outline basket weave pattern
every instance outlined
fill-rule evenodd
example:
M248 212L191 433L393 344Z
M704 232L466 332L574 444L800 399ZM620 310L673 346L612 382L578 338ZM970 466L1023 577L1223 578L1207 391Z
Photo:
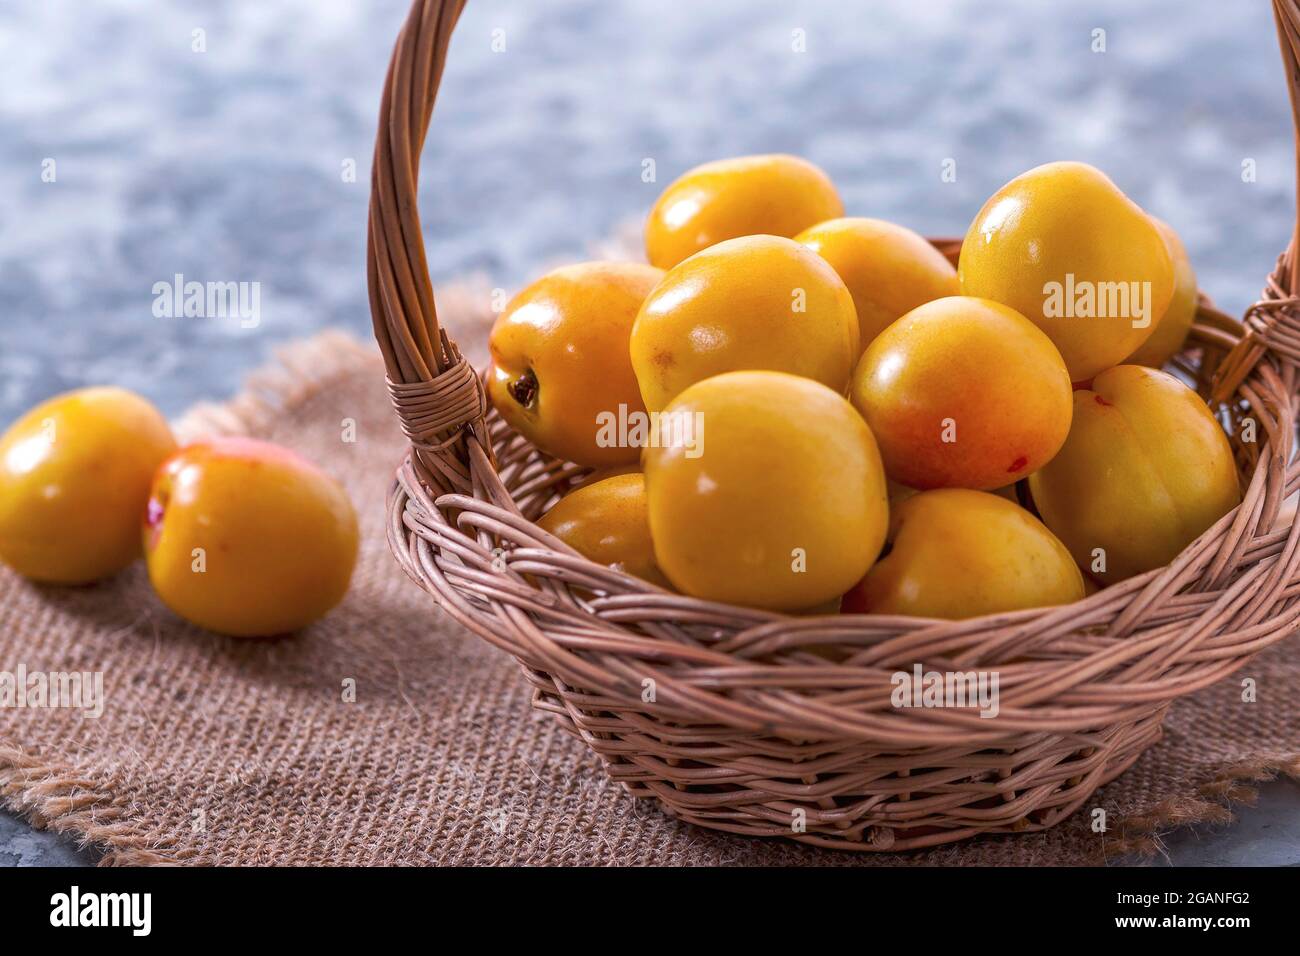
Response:
M368 256L371 309L395 407L411 446L389 498L389 541L403 569L455 619L520 661L538 708L551 713L601 757L610 776L686 821L738 833L788 837L840 849L897 850L948 842L981 833L1043 829L1073 812L1160 737L1163 714L1174 699L1226 677L1262 649L1300 628L1300 525L1282 504L1300 485L1300 468L1293 461L1300 354L1300 301L1293 239L1257 303L1240 323L1203 301L1186 349L1175 361L1228 428L1245 490L1243 501L1165 568L1116 584L1076 604L951 622L880 616L793 617L677 596L583 558L532 523L584 470L543 455L489 411L479 377L438 325L416 202L419 162L451 34L465 0L416 0L396 46L384 90L373 173ZM973 708L898 709L891 705L892 675L917 665L939 672L998 671L999 714L985 719ZM1300 78L1300 8L1295 0L1274 0L1288 79ZM953 259L959 242L934 240ZM1249 418L1258 440L1241 440Z

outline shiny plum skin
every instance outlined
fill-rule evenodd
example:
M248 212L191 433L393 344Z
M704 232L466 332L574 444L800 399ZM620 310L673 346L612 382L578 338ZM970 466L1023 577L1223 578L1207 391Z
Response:
M1069 603L1084 597L1084 579L1064 545L1029 512L998 495L964 489L943 489L918 493L902 502L891 517L890 550L847 595L842 604L843 613L871 613L952 619Z
M1241 501L1238 478L1228 438L1198 395L1167 373L1137 365L1121 365L1097 375L1090 388L1074 392L1074 416L1069 436L1057 457L1028 479L1033 501L1046 524L1065 543L1080 566L1106 585L1167 564L1198 536Z
M629 355L629 335L641 304L663 275L662 271L640 263L590 262L555 269L518 293L495 322L488 341L491 361L486 380L490 401L505 420L540 449L556 457L597 468L637 462L639 447L612 439L617 431L602 431L602 422L645 413Z
M951 487L993 490L1013 483L1048 462L1064 442L1071 423L1071 382L1059 353L1044 333L1010 308L991 301L958 296L932 301L908 313L881 333L865 351L853 375L849 397L873 431L891 480L918 490Z
M537 526L556 537L589 559L663 587L670 586L656 564L651 538L644 476L638 472L630 472L588 483L566 495L540 518Z
M1102 370L1121 363L1152 335L1174 292L1174 265L1164 238L1152 220L1099 170L1078 162L1057 162L1032 169L1003 186L984 204L965 236L958 266L961 294L991 299L1011 307L1041 328L1057 346L1075 383L1085 383Z
M631 360L646 408L658 412L688 386L725 371L770 370L805 376L842 393L859 353L858 324L851 294L827 261L791 239L755 235L724 241L687 259L669 271L643 304L630 335Z
M645 227L645 242L648 262L666 270L701 250L724 240L750 235L770 235L790 238L812 225L844 215L844 208L832 182L822 170L802 158L784 154L765 154L724 159L703 164L686 172L664 190L649 214Z
M59 395L27 412L0 437L0 560L28 578L53 584L86 584L119 572L141 556L139 528L155 470L177 447L165 418L145 399L121 388L90 387Z
M646 449L643 456L652 536L658 565L677 589L695 597L781 611L806 610L838 597L866 572L883 544L889 514L885 479L876 445L867 426L844 398L817 382L780 372L744 371L715 376L686 389L665 412L699 423L700 443L680 441Z
M851 292L859 323L861 347L865 349L881 331L912 309L936 299L959 294L956 268L923 237L907 228L878 219L848 217L823 222L799 234L794 239L823 257L836 271Z
M301 456L276 444L242 437L220 437L189 445L168 459L155 476L143 529L147 567L156 593L171 610L195 624L221 634L240 637L269 636L299 630L328 613L347 593L358 552L359 536L356 514L344 487Z

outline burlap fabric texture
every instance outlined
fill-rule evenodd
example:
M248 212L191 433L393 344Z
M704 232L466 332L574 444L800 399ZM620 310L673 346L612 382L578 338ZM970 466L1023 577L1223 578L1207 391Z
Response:
M983 838L926 852L877 855L824 851L786 841L734 837L681 824L605 780L597 759L546 716L534 713L513 661L455 625L397 569L384 538L384 499L403 446L375 350L339 333L285 347L276 363L252 375L243 394L225 405L197 407L177 425L184 438L207 433L248 433L297 448L345 482L361 515L365 541L350 596L328 619L295 637L251 641L220 638L183 623L159 605L140 566L98 586L74 589L36 587L0 568L0 672L102 671L105 696L103 715L93 720L69 709L0 708L0 798L38 824L100 848L108 864L626 864L1017 865L1094 863L1127 852L1158 852L1160 834L1180 822L1230 820L1232 801L1251 799L1252 783L1281 772L1300 776L1300 657L1293 641L1274 646L1236 676L1171 706L1163 741L1067 822L1045 833ZM459 288L440 293L439 315L470 357L479 362L490 321L488 291ZM1107 810L1107 832L1093 832L1090 810ZM1243 701L1245 678L1255 681L1256 701ZM355 441L344 441L348 421L355 422Z

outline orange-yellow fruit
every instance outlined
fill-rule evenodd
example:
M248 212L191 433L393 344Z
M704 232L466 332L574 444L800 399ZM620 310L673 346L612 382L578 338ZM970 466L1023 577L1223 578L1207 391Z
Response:
M701 250L722 241L742 236L764 234L789 238L813 224L843 215L843 206L832 182L820 168L798 157L781 154L766 154L713 161L693 168L667 187L651 210L644 229L648 261L666 270Z
M1084 580L1067 550L1040 521L1022 508L997 495L964 489L943 489L919 493L901 503L891 516L889 538L892 548L845 597L841 609L846 613L872 613L952 619L1069 603L1084 597Z
M1168 306L1174 291L1174 266L1164 239L1149 217L1096 168L1078 162L1057 162L1034 168L1001 187L985 204L970 227L963 244L958 269L962 294L991 299L1012 307L1045 331L1059 350L1074 382L1085 382L1103 370L1121 362L1148 339Z
M724 372L750 369L783 371L815 380L842 393L859 352L859 331L852 299L845 285L826 261L793 240L768 236L749 236L722 242L696 254L669 271L643 304L630 334L631 360L646 408L658 412L689 385Z
M577 489L560 500L538 522L539 527L554 535L590 560L664 587L669 584L656 565L650 533L644 475L630 473L604 479Z
M575 480L572 487L586 487L609 478L632 474L641 474L641 468L639 458L637 462L598 468Z
M1150 337L1126 360L1125 364L1136 364L1159 368L1181 350L1195 318L1198 301L1198 289L1196 276L1185 248L1177 233L1165 222L1155 217L1151 217L1165 240L1174 264L1175 283L1172 299Z
M958 294L957 271L948 259L923 237L907 228L878 219L849 217L823 222L800 233L795 239L826 259L845 283L852 296L859 323L861 345L865 348L883 329L906 313L927 302Z
M1044 520L1070 550L1076 561L1102 584L1109 584L1170 563L1194 539L1240 502L1238 478L1229 441L1208 408L1195 393L1167 373L1136 365L1121 365L1096 376L1091 389L1074 392L1074 415L1069 437L1056 457L1028 480L1034 503Z
M320 618L341 601L347 591L359 547L356 515L343 487L295 452L266 442L230 437L211 439L185 447L166 461L155 477L144 524L146 558L151 581L161 600L177 614L206 629L234 636L265 636L297 630Z
M651 530L657 563L678 590L705 599L786 611L812 608L843 593L866 572L883 544L888 512L884 473L871 431L842 396L809 379L772 371L743 371L718 375L689 387L664 412L691 427L701 441L677 441L645 449L644 461Z
M0 439L0 560L22 575L45 583L84 584L115 574L140 557L139 522L145 507L154 470L177 446L165 419L151 404L138 395L119 388L93 387L65 393L38 405L13 424Z
M1011 308L986 300L956 296L921 305L884 330L864 352L852 379L850 398L874 432L890 479L913 488L965 487L989 491L1012 483L1048 462L1064 442L1070 426L1071 383L1063 361L1047 336Z
M664 273L640 263L592 262L556 269L518 293L495 322L489 341L491 361L486 383L493 406L512 427L549 454L587 466L601 466L636 462L640 448L618 441L619 429L603 427L645 413L628 353L630 332L640 306Z

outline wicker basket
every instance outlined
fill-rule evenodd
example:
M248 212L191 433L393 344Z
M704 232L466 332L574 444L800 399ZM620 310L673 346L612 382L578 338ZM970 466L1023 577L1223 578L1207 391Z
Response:
M389 499L389 541L403 569L455 619L517 659L535 690L534 702L600 755L610 777L688 822L741 834L788 837L836 849L899 850L959 840L981 833L1040 830L1064 819L1160 738L1162 718L1172 700L1222 679L1300 626L1300 526L1282 505L1300 483L1300 467L1293 464L1300 334L1294 239L1243 324L1202 303L1187 349L1175 362L1217 412L1231 435L1245 490L1243 501L1168 566L1113 586L1073 605L950 622L886 616L795 617L687 599L586 560L534 525L533 520L583 472L578 466L549 458L507 429L488 409L480 379L437 323L416 201L419 160L451 34L465 0L416 0L396 46L385 87L373 172L368 260L371 307L393 401L411 446ZM969 709L891 707L891 674L917 665L943 672L997 669L1001 712L990 720ZM1300 78L1300 0L1274 0L1293 103ZM834 664L808 648L834 644L847 658ZM1258 442L1238 440L1245 418L1255 419ZM935 242L952 259L958 242Z

